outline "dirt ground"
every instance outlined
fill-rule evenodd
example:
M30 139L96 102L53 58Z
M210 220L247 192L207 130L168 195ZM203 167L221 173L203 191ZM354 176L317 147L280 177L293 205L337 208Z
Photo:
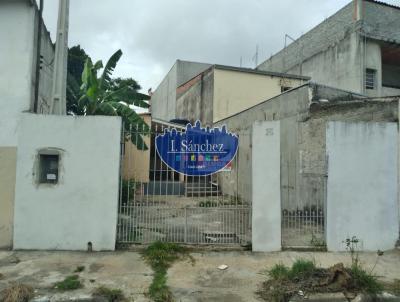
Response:
M142 261L140 253L128 251L92 253L81 252L7 251L0 251L0 290L6 287L9 283L14 281L28 284L37 289L36 295L40 296L45 295L53 301L64 300L72 298L81 299L89 297L93 289L102 285L112 288L122 289L127 297L136 301L149 301L145 294L152 279L152 270ZM282 263L290 266L295 260L300 258L314 260L318 266L328 267L338 262L349 264L351 260L347 253L299 252L257 253L235 251L215 252L206 251L192 254L195 260L194 267L188 262L178 262L168 271L168 283L177 301L228 301L232 302L249 301L260 301L255 293L266 277L265 271L277 263ZM384 281L389 282L400 278L400 250L393 250L379 257L373 272ZM85 266L85 270L79 274L84 283L84 288L73 291L61 293L54 290L53 286L55 282L63 280L66 276L71 275L78 266ZM377 259L376 253L361 253L360 257L365 269L372 269ZM216 267L222 264L229 266L226 270L220 270Z

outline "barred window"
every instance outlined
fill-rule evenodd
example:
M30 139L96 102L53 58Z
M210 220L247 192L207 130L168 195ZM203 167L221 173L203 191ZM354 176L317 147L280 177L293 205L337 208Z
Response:
M55 154L39 154L39 183L46 183L57 184L58 180L59 159L59 155Z
M365 77L365 88L368 89L375 89L376 87L376 71L375 69L371 69L367 68L366 70Z

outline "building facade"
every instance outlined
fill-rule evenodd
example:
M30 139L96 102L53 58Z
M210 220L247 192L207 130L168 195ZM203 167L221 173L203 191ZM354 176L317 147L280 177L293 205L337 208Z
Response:
M387 96L400 94L400 33L398 29L400 25L400 7L389 5L381 2L370 0L353 0L353 1L282 50L259 65L257 69L277 72L298 74L311 77L314 82L339 88L370 96Z
M176 118L176 91L179 86L186 82L211 66L210 64L201 63L177 60L152 95L151 100L151 112L153 118L168 121Z
M220 65L214 65L187 82L178 87L177 91L176 112L177 118L184 119L194 122L199 119L204 125L212 126L215 122L247 109L263 101L307 82L310 78L300 76L263 71Z

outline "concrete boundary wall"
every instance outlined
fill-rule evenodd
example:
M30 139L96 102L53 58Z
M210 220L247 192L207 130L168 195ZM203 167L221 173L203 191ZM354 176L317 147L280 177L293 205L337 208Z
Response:
M18 139L14 226L14 249L67 250L86 250L89 241L93 244L93 250L115 250L119 184L121 118L117 117L94 116L86 117L56 116L45 115L23 114L21 120ZM60 157L58 165L59 175L57 184L39 183L38 178L39 150L47 150L58 153Z
M326 129L328 166L327 207L327 246L329 251L340 251L345 250L344 240L349 237L355 236L361 240L360 248L367 251L386 250L394 248L399 234L398 183L398 132L396 123L371 123L329 122Z
M281 250L281 199L280 166L280 121L260 121L253 124L252 141L253 145L252 152L252 243L253 251L259 251L268 252Z

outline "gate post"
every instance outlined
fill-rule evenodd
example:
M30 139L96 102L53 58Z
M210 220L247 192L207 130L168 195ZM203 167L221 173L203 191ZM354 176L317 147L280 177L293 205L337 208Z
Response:
M257 121L253 124L252 133L252 243L253 251L277 251L281 250L281 204L280 161L280 121Z

